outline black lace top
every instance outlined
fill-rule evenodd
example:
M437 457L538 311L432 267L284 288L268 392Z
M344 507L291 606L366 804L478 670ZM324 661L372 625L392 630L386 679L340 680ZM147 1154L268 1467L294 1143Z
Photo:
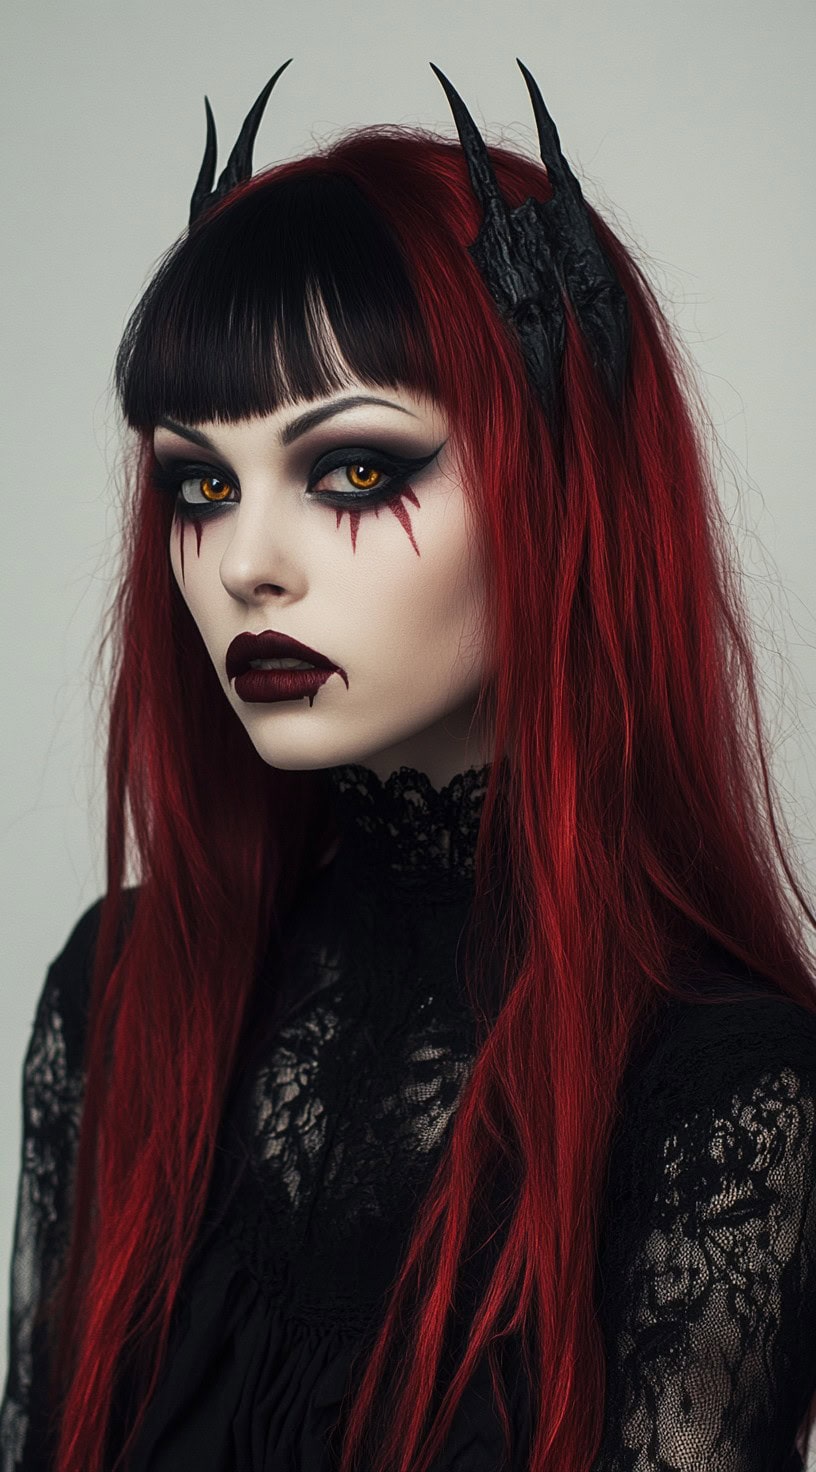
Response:
M327 1442L366 1336L376 1324L473 1061L474 1027L457 965L458 945L472 898L473 858L488 769L468 770L437 792L424 776L406 767L383 783L364 767L343 765L330 772L341 829L340 851L308 887L291 918L285 948L285 985L273 1010L258 976L256 1045L225 1110L208 1214L184 1281L162 1378L147 1414L129 1472L329 1472L335 1463ZM816 1384L816 1025L799 1007L759 997L738 1007L669 1003L627 1086L610 1159L595 1298L608 1356L604 1440L591 1472L802 1472L796 1433ZM43 1472L54 1464L45 1427L45 1349L32 1315L63 1250L83 1088L81 1061L89 974L99 902L84 914L46 976L24 1065L22 1162L10 1283L9 1368L0 1417L0 1472ZM471 1381L436 1472L500 1472L502 1430L492 1408L488 1372ZM507 1379L516 1472L529 1467L530 1403L521 1373ZM126 1387L121 1386L115 1412L126 1424Z

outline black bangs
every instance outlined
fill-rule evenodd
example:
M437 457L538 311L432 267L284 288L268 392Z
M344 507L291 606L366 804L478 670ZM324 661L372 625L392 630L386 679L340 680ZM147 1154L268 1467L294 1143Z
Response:
M115 385L127 421L134 429L149 429L164 415L187 423L235 420L272 411L297 399L325 397L344 387L349 373L370 385L407 387L434 394L435 378L431 349L398 245L378 214L354 183L336 173L314 172L260 186L184 236L166 257L128 321L116 358Z

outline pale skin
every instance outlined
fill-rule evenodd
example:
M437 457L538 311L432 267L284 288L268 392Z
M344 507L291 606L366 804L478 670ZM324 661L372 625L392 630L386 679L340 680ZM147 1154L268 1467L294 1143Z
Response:
M163 424L153 432L156 457L180 476L184 501L209 507L200 522L173 521L169 543L173 573L230 703L262 759L284 770L320 769L344 763L365 764L383 780L403 764L420 769L438 789L457 773L491 760L491 742L475 728L474 707L484 673L484 565L452 449L447 418L438 404L400 386L379 389L350 378L340 391L231 424L214 422L180 426L206 436L212 449ZM322 654L345 672L332 674L311 704L305 697L267 705L242 701L228 677L224 660L231 640L244 630L283 632ZM364 455L353 456L354 470L342 465L312 480L315 465L330 452L349 449L430 461L378 509L339 510L342 492L386 486L395 476L367 468ZM303 413L330 408L339 411L291 438ZM383 402L340 406L357 395ZM221 480L206 481L207 468Z

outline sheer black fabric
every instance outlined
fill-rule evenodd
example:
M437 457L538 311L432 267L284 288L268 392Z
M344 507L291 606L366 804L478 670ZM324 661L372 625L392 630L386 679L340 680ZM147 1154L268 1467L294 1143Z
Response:
M170 1348L128 1471L330 1472L336 1464L332 1431L373 1336L474 1059L475 1029L461 975L460 942L472 899L473 859L488 769L470 769L437 792L423 775L405 767L382 784L367 768L343 765L329 773L341 831L340 851L307 887L291 917L282 951L260 970L254 1001L253 1045L225 1110L207 1215L178 1302ZM603 1443L591 1472L802 1472L796 1433L816 1385L816 1166L816 1025L800 1008L756 995L738 1007L669 1002L627 1078L609 1166L597 1271L596 1306L606 1348L608 1381ZM45 1422L46 1347L32 1320L64 1249L83 1090L81 1061L98 904L84 914L46 976L23 1069L23 1148L10 1283L9 1369L0 1416L2 1472L43 1472L54 1464ZM503 1441L485 1366L472 1380L434 1472L501 1472ZM531 1398L511 1343L504 1367L514 1446L511 1472L529 1468ZM122 1378L112 1432L124 1439L133 1391ZM707 962L719 979L730 973L712 953ZM751 988L731 967L731 985Z

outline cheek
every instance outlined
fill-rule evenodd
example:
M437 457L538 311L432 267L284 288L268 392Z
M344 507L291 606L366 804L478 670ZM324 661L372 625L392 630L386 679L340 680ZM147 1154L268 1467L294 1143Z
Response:
M174 523L169 534L168 547L169 558L173 575L180 591L184 594L184 581L182 575L179 539Z
M464 502L460 495L449 502L435 532L425 567L424 592L425 617L452 633L459 632L472 621L473 615L482 608L484 582L481 556L468 527Z
M206 554L206 544L197 549L195 528L186 527L182 538L174 523L169 542L169 555L172 572L180 594L202 636L206 639L209 601L207 594L208 588L212 588L213 571L209 565L210 561Z
M172 571L182 596L187 597L187 588L193 568L190 564L199 560L193 555L197 551L195 540L186 535L186 528L174 518L171 524L168 543L169 554Z
M169 544L170 559L176 581L183 596L187 599L191 581L193 586L207 548L203 536L205 525L202 520L186 522L174 519L171 525Z
M484 581L482 557L467 532L463 504L452 497L434 523L421 526L419 540L421 556L410 562L403 556L379 558L371 564L369 585L365 597L369 627L380 630L398 648L403 659L438 665L440 661L450 666L451 660L477 637L484 605ZM354 570L365 578L362 563Z

